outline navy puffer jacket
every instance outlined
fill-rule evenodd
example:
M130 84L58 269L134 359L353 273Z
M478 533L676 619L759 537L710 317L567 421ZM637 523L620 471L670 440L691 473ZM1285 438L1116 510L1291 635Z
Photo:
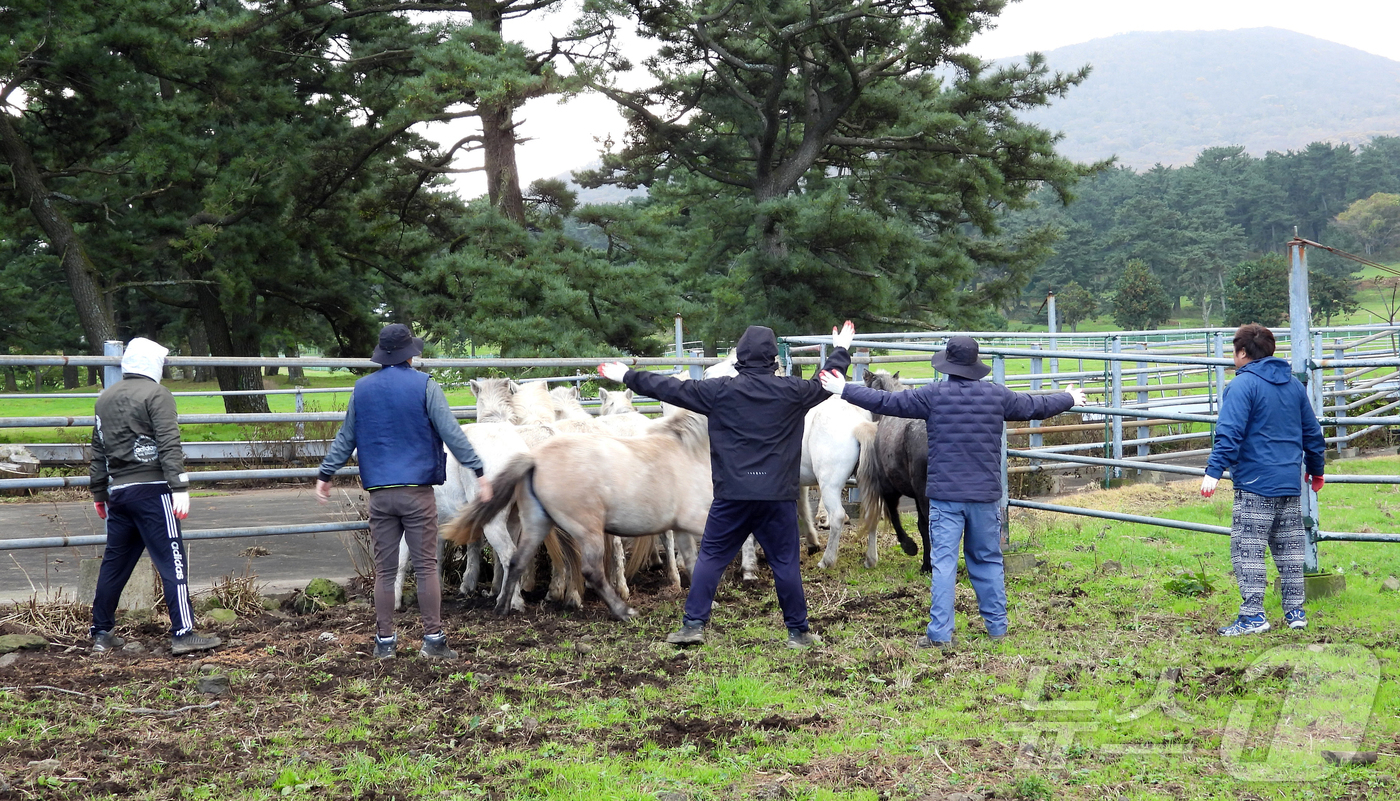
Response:
M749 326L736 346L738 376L684 382L645 371L629 370L623 380L635 392L708 416L714 498L726 500L796 500L798 493L801 450L805 413L830 397L815 375L810 379L774 376L778 350L775 334L767 327ZM851 360L845 348L835 348L822 368L844 372Z
M1299 496L1302 489L1302 465L1310 475L1323 476L1325 467L1324 458L1325 440L1303 385L1293 376L1289 364L1281 359L1270 357L1248 363L1237 370L1236 378L1225 387L1212 451L1205 473L1219 479L1228 468L1235 488L1266 497Z
M1015 392L995 383L949 376L947 381L933 382L910 392L886 392L852 384L846 385L842 398L856 406L884 415L926 420L929 452L926 492L929 499L953 502L995 502L1001 499L1000 454L1004 420L1041 420L1062 413L1074 404L1068 392L1036 396Z

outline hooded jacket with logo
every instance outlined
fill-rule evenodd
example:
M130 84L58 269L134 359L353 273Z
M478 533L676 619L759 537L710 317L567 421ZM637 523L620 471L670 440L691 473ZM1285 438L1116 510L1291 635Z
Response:
M95 408L96 419L91 442L90 489L95 500L102 503L108 500L109 487L166 480L172 492L188 490L188 478L185 474L175 399L170 392L150 376L124 371L123 380L105 389L97 400Z
M724 500L795 500L798 493L802 435L805 413L830 397L817 378L776 377L778 346L773 331L765 327L749 326L736 346L738 376L684 382L645 371L628 370L623 383L636 392L708 416L714 498ZM844 372L851 362L846 348L835 348L822 368Z
M1310 476L1324 475L1324 436L1302 384L1295 379L1287 362L1274 356L1246 363L1225 387L1212 451L1205 473L1219 479L1226 469L1230 470L1234 488L1265 497L1299 496L1302 488L1301 462Z

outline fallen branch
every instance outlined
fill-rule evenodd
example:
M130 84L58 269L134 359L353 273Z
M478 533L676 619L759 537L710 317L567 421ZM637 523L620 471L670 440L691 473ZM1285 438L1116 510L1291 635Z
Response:
M162 710L147 708L137 708L111 707L111 710L131 714L173 716L181 714L187 711L207 709L221 705L219 701L214 701L210 703L201 705L189 705L173 710Z
M26 686L0 687L0 691L12 691L24 689L37 690L49 690L72 695L90 698L94 696L85 693L47 685L32 685Z

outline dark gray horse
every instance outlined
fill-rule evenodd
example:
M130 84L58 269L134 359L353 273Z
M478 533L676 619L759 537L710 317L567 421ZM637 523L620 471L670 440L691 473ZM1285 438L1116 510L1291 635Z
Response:
M915 499L920 537L923 544L922 571L930 572L928 533L928 501L926 495L928 463L928 447L926 421L885 416L876 414L873 418L878 425L873 447L862 448L857 473L857 479L862 502L862 530L872 530L878 523L882 512L887 515L904 552L909 555L918 554L918 547L906 533L900 520L898 505L902 496ZM898 374L870 371L865 374L865 382L869 387L886 391L901 391L906 388L898 381Z

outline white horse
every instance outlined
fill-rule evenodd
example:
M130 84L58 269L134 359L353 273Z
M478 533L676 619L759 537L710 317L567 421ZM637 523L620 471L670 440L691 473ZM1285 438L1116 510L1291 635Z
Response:
M682 413L666 419L645 437L627 438L592 435L564 435L549 441L532 453L515 456L502 474L490 501L473 503L443 529L443 537L462 543L477 538L483 526L513 501L521 511L520 545L508 565L505 583L508 593L554 525L560 527L586 582L604 599L615 618L627 619L634 615L605 579L603 562L609 533L631 537L651 536L674 528L688 566L693 566L696 542L703 531L712 497L707 427L703 416ZM498 600L497 613L509 613L509 605Z

